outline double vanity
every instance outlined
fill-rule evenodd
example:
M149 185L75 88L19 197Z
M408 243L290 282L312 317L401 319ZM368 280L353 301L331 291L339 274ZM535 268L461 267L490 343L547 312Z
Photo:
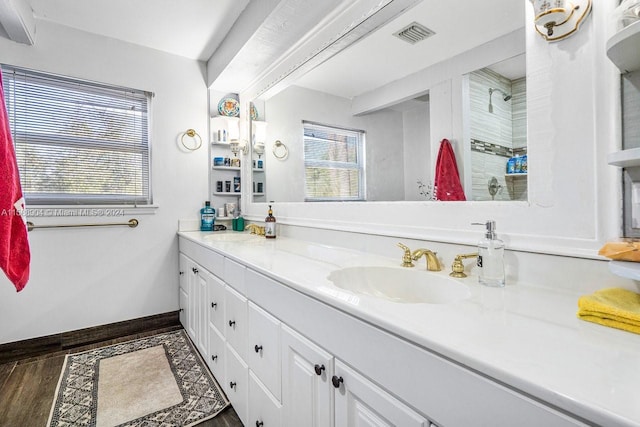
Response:
M423 259L413 268L401 268L401 255L397 259L285 237L269 239L246 233L179 231L181 321L246 426L357 425L436 426L578 426L583 425L640 426L640 336L577 320L576 315L578 292L520 284L508 284L504 289L479 286L475 275L464 279L451 278L448 271L428 272Z

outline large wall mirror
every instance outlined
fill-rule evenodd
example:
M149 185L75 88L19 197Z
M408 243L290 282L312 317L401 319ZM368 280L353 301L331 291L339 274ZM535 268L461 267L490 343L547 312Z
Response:
M425 0L410 8L311 70L252 100L267 123L254 125L253 144L259 141L260 150L253 150L253 202L357 201L432 201L436 161L441 140L447 137L454 149L460 179L467 201L527 201L526 155L527 151L524 13L524 2L493 0L494 6L453 7ZM518 169L508 170L510 158L519 158Z

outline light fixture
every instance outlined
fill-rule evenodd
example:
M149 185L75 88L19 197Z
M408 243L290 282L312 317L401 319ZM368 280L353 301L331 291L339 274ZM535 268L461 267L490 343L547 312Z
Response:
M228 125L229 147L233 154L237 157L238 153L246 154L248 153L248 149L246 141L241 141L240 139L239 118L234 120L228 120Z
M568 37L577 31L580 25L589 14L591 10L592 4L591 0L530 0L534 9L534 22L536 30L546 41L558 41Z
M252 123L254 127L253 140L254 140L253 147L253 151L257 154L259 158L264 154L266 137L266 129L267 123L262 121L253 121Z

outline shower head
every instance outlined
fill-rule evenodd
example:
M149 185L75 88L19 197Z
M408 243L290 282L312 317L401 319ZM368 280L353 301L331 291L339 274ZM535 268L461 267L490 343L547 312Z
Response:
M490 113L493 113L492 96L493 93L497 91L501 93L505 102L510 100L513 96L511 94L507 94L503 91L499 89L489 88L490 100L489 104L489 108L488 108Z

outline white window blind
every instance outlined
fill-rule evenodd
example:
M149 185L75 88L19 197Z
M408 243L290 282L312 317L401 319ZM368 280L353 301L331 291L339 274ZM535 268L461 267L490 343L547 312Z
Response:
M132 204L137 205L151 204L149 123L149 92L111 86L2 65L5 96L20 174L22 189L28 205Z
M304 121L303 123L304 137L305 185L305 199L311 201L365 200L365 182L364 139L365 135L363 131L344 129Z

